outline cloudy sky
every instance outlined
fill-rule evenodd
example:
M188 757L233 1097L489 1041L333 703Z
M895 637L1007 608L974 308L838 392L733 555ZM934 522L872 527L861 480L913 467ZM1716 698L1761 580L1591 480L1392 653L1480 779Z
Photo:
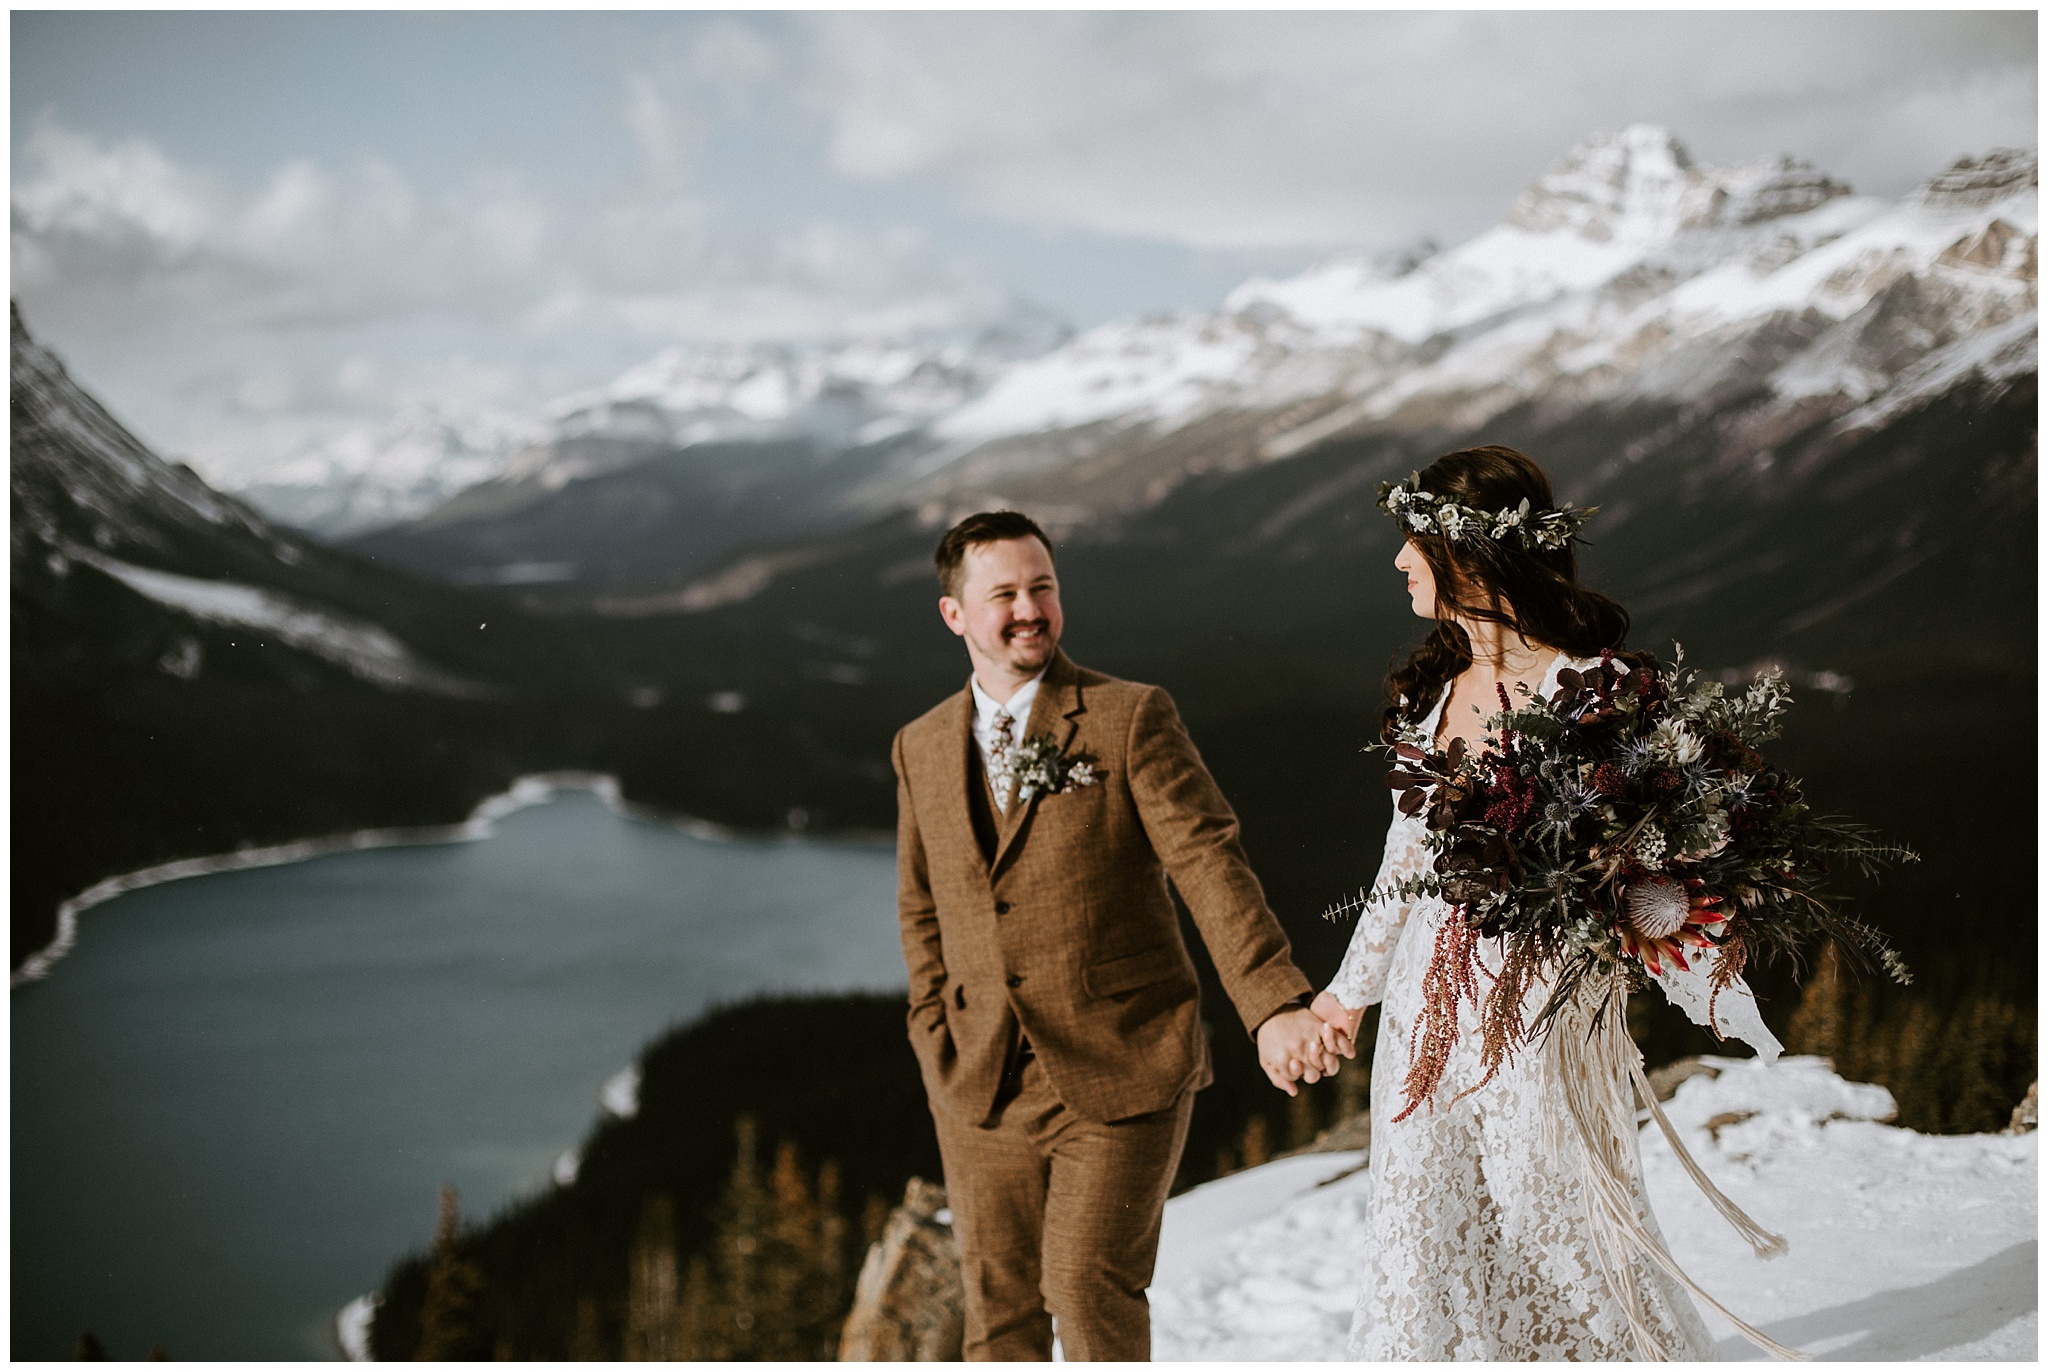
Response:
M608 378L668 345L966 328L1022 299L1084 326L1131 312L1211 305L1250 272L1293 269L1334 251L1457 242L1496 220L1520 186L1589 132L1645 120L1670 125L1703 163L1794 152L1870 194L1898 195L1962 153L2035 144L2037 19L2033 13L256 14L16 13L12 16L13 291L31 328L148 440L231 486L309 454L358 455L400 426L437 416L491 437L518 430L552 397Z

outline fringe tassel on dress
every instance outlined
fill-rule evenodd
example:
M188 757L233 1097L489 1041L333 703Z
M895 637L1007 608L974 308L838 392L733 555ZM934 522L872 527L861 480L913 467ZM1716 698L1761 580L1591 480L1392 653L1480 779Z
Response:
M1547 1034L1546 1056L1561 1108L1549 1113L1556 1155L1577 1159L1594 1254L1622 1309L1641 1358L1652 1361L1671 1360L1652 1330L1628 1262L1632 1253L1657 1266L1736 1327L1746 1339L1778 1359L1806 1361L1810 1356L1781 1344L1739 1318L1692 1280L1679 1266L1633 1203L1637 1178L1636 1116L1628 1083L1632 1081L1688 1174L1731 1225L1766 1259L1786 1251L1785 1239L1764 1229L1715 1186L1691 1156L1655 1098L1642 1068L1642 1058L1626 1030L1626 984L1617 974L1603 993L1589 985L1560 1015Z

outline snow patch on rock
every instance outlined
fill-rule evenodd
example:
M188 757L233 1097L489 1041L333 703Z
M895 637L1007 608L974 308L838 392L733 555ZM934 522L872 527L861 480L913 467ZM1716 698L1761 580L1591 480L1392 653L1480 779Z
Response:
M346 1359L353 1362L373 1361L369 1345L370 1330L379 1301L375 1294L368 1294L352 1300L335 1316L335 1332L337 1341Z
M638 1112L638 1096L641 1080L640 1068L636 1064L626 1067L606 1080L600 1091L600 1104L605 1113L619 1119L632 1119Z
M198 578L141 567L74 545L64 549L72 560L90 565L144 596L203 621L249 629L341 666L366 681L388 688L421 690L460 696L476 695L480 689L427 666L381 626L310 606L275 591L239 583Z

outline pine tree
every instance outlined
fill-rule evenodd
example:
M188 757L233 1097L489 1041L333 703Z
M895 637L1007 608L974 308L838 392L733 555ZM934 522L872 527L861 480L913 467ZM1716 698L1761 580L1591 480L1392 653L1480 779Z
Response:
M1938 1045L1941 1018L1924 997L1915 997L1908 1001L1903 1015L1895 1019L1895 1031L1888 1036L1886 1061L1867 1074L1870 1079L1889 1088L1899 1104L1898 1125L1923 1132L1938 1132L1943 1119L1938 1082L1929 1074Z
M623 1355L626 1361L672 1361L676 1355L678 1289L672 1201L666 1193L656 1192L645 1200L629 1261L629 1281Z
M819 1214L795 1145L786 1141L779 1146L770 1180L771 1211L761 1265L761 1289L756 1309L760 1324L756 1341L757 1357L782 1361L807 1358L815 1352L806 1328L810 1293L821 1265Z
M677 1315L676 1354L680 1361L706 1361L718 1356L715 1350L725 1344L723 1316L715 1296L709 1264L703 1256L690 1259Z
M594 1296L584 1295L577 1299L575 1324L570 1350L570 1359L581 1362L614 1361L614 1355L606 1346L600 1324L598 1302Z
M758 1122L750 1115L741 1115L735 1123L737 1149L734 1167L718 1209L713 1261L719 1318L714 1321L706 1340L706 1357L715 1360L750 1359L756 1357L765 1241L770 1228L772 1197L761 1176L757 1152Z
M1303 1085L1289 1102L1288 1148L1303 1148L1313 1143L1321 1127L1321 1114L1318 1104L1318 1093L1314 1087Z
M815 1188L793 1143L783 1142L765 1181L757 1160L758 1129L753 1118L743 1116L736 1126L737 1154L732 1174L715 1213L715 1231L708 1253L689 1262L672 1324L674 1356L691 1360L833 1360L852 1293L852 1268L847 1221L840 1211L840 1172L835 1162L822 1163ZM868 1222L878 1228L888 1216L885 1208Z
M818 1191L818 1271L803 1324L812 1334L815 1356L822 1360L836 1360L841 1329L851 1304L857 1268L850 1246L849 1226L841 1210L841 1181L839 1165L829 1158L820 1165Z
M670 1324L670 1356L693 1363L767 1359L771 1362L830 1362L837 1359L841 1328L854 1293L854 1260L845 1216L840 1211L840 1166L829 1159L819 1167L815 1189L794 1143L782 1143L765 1178L756 1151L761 1130L751 1116L741 1116L733 1129L737 1146L731 1175L717 1206L711 1246L688 1262ZM870 1195L865 1226L879 1235L890 1213Z
M413 1357L420 1361L490 1360L496 1349L485 1311L485 1279L474 1260L460 1251L459 1199L454 1187L443 1186L440 1193L439 1219L420 1318L421 1335Z
M1835 1052L1831 1056L1838 1074L1849 1080L1887 1082L1895 1055L1898 1006L1888 1005L1879 989L1866 983L1849 986L1850 977L1841 977L1840 1016Z
M2015 1006L1979 987L1948 1020L1929 1069L1940 1089L1942 1111L1941 1126L1944 1132L1991 1132L2005 1127L2021 1091L2010 1080L2007 1058L2012 1045L2023 1036Z
M1240 1149L1245 1169L1255 1168L1270 1160L1271 1156L1267 1120L1263 1114L1254 1114L1247 1123L1240 1142Z
M1840 1071L1847 1065L1846 1043L1847 1021L1850 1013L1849 988L1840 966L1840 956L1834 944L1830 943L1823 948L1807 981L1787 1029L1788 1050L1794 1053L1826 1057Z

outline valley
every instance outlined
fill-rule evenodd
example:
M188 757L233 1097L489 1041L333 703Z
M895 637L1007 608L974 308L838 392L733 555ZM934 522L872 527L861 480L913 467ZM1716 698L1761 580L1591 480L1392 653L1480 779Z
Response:
M1601 507L1580 553L1583 577L1632 609L1632 641L1734 684L1781 665L1799 701L1772 758L1803 777L1815 806L1865 821L1922 856L1856 896L1918 973L1903 992L1768 967L1755 976L1769 1024L1896 1095L1903 1125L1932 1133L1996 1128L2034 1075L2038 178L2032 152L1963 156L1899 202L1866 197L1797 158L1704 168L1667 132L1640 126L1587 140L1534 180L1494 229L1442 252L1334 259L1288 280L1248 280L1216 310L1121 320L1075 335L1036 315L981 339L665 353L603 390L536 409L534 438L425 491L412 458L291 490L223 492L148 450L13 319L14 967L50 945L61 905L104 878L164 862L364 829L453 824L523 774L568 770L613 774L629 802L747 832L889 833L895 816L889 742L899 726L963 684L964 657L935 616L930 551L949 522L974 508L1023 508L1054 533L1072 657L1100 670L1167 686L1244 826L1245 847L1312 980L1330 976L1350 934L1321 912L1374 877L1389 805L1373 743L1388 663L1420 634L1391 565L1399 535L1374 507L1375 489L1466 443L1507 442L1542 460L1567 502ZM1202 1182L1288 1123L1239 1034L1220 1031L1180 1185ZM577 1191L510 1215L481 1242L509 1272L522 1234L576 1231L609 1263L638 1223L648 1174L633 1152ZM706 1203L736 1152L729 1114L782 1107L772 1082L692 1133L691 1204ZM1639 1003L1631 1023L1652 1064L1715 1047L1680 1017ZM857 1024L862 1051L893 1052L888 1003L804 1009ZM424 1297L426 1262L406 1259L388 1284L409 1322ZM616 1292L625 1268L545 1277L550 1292ZM535 1347L569 1348L578 1313L547 1309ZM829 1120L792 1128L809 1165L829 1154ZM916 1112L882 1145L906 1156L928 1143ZM897 1172L848 1153L885 1190ZM1197 952L1209 1004L1221 989Z

